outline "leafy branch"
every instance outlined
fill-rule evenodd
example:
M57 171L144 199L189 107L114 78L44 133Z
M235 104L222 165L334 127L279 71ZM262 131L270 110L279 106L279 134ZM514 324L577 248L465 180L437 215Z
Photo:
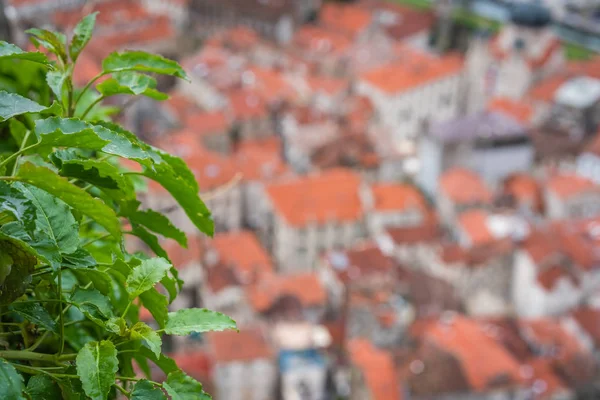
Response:
M80 89L74 87L72 76L78 58L92 37L96 16L94 12L77 23L69 42L64 34L41 29L29 29L30 38L35 45L54 55L56 61L50 61L43 52L27 52L9 43L0 42L0 61L6 61L6 80L13 81L14 92L0 91L0 132L9 137L8 150L0 159L0 337L4 346L0 353L0 388L3 398L67 398L114 399L118 393L135 399L208 398L201 384L185 374L162 351L162 335L188 335L192 333L236 329L235 321L225 315L205 309L183 309L169 313L168 305L178 294L182 283L156 235L175 240L183 246L187 244L186 235L162 214L150 209L141 210L133 179L150 179L163 186L201 232L211 236L214 229L210 212L200 198L198 185L193 174L182 160L145 144L135 134L101 118L104 99L114 96L145 96L160 101L169 97L156 89L155 73L187 79L186 73L176 62L160 56L138 51L112 53L102 61L102 71ZM156 364L168 378L162 383L136 376L133 361ZM137 236L153 250L155 257L127 254L123 245L124 234ZM139 320L139 310L142 305L153 315L157 329ZM140 171L129 171L119 165L119 158L139 164ZM33 78L23 81L25 70Z

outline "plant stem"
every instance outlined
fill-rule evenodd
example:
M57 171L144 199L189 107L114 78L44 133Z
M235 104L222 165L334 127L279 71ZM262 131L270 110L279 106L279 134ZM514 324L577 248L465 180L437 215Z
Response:
M80 93L77 97L74 104L74 108L76 108L76 106L84 94L90 87L91 85L103 76L107 74L108 73L103 71L91 79L84 87Z
M84 244L83 243L82 247L86 247L91 244L95 242L106 238L112 235L111 234L110 232L99 237L92 239Z
M64 348L65 339L64 330L64 320L63 313L62 311L59 313L60 335L60 345L58 355L62 355ZM58 292L57 294L59 299L59 309L63 310L62 287L62 269L58 269Z
M25 135L20 146L19 150L23 150L26 145L27 142L31 132L32 131L28 130ZM16 173L19 159L20 155L18 156L17 156L14 163L13 168L11 175L12 176L14 176Z
M125 376L116 376L117 381L118 380L125 381L131 381L136 382L146 378L125 377L123 377ZM157 386L162 387L162 384L154 381L148 380L148 382L152 384Z
M4 166L17 157L26 152L38 146L38 144L36 143L29 146L20 149L16 152L12 154L1 162L0 163L0 168ZM1 177L5 179L11 177Z
M125 389L121 386L117 384L113 384L119 391L129 398L131 394L131 393Z
M90 104L79 118L83 120L95 105L96 105L106 98L105 96L100 96Z
M59 361L64 361L73 359L76 357L76 353L63 356L58 356L54 354L50 354L38 353L26 350L7 350L5 351L0 351L0 357L7 359L17 360L38 361L52 362L55 363Z

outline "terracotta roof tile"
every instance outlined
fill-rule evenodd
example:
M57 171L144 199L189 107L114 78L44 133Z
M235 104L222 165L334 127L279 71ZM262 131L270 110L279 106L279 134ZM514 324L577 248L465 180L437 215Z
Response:
M488 213L484 211L476 209L477 210L469 210L462 213L458 216L458 224L462 230L466 233L470 240L472 246L478 246L487 244L494 241L495 239L493 235L489 229L487 224L488 220Z
M492 193L486 186L481 178L474 172L470 170L462 168L451 168L443 173L439 180L440 190L452 201L457 204L480 203L487 204L492 201Z
M194 350L190 351L189 348L186 352L171 354L170 356L177 364L179 368L192 377L205 383L210 377L212 367L210 358L207 352L200 350Z
M572 316L575 319L582 329L586 331L594 341L596 346L600 346L600 309L596 309L587 307L583 307L573 311Z
M315 307L324 306L326 299L326 292L324 287L316 274L312 273L304 273L296 275L276 275L266 276L256 284L248 287L246 292L248 299L254 310L261 312L267 311L271 307L283 296L290 296L295 298L300 302L303 307Z
M396 369L391 355L382 350L377 349L371 342L365 339L354 339L348 344L351 362L361 371L370 394L370 399L375 400L401 400L402 398Z
M291 172L281 156L281 142L279 138L275 137L269 139L253 141L245 141L240 144L233 157L242 175L242 178L247 181L268 181L282 176Z
M534 100L542 102L549 103L553 102L555 93L571 76L568 74L556 74L542 80L535 84L529 92L528 95L530 97Z
M191 263L195 262L199 264L203 253L203 249L201 243L201 238L194 235L188 235L188 244L187 249L182 247L176 242L172 240L165 240L163 247L169 256L169 258L176 268L180 269L185 267Z
M350 49L352 43L350 39L339 33L315 26L308 25L304 25L297 30L293 40L294 45L300 49L318 54L341 54Z
M568 387L564 381L557 375L549 361L541 358L534 358L527 361L527 362L524 366L531 367L533 371L531 377L527 382L534 386L535 400L551 400L559 393L568 389Z
M421 225L412 227L391 227L386 230L388 234L395 243L399 245L407 244L424 243L422 242L431 243L438 242L441 237L441 231L436 220L432 219Z
M490 336L474 321L462 316L456 315L449 321L442 321L428 328L424 336L441 348L457 357L470 385L474 391L481 392L494 387L496 381L506 379L507 385L517 385L523 382L519 372L519 363L497 340Z
M259 92L255 90L237 90L228 95L229 104L233 118L237 120L245 120L255 118L264 118L268 116L267 103Z
M360 177L351 171L344 169L332 169L318 175L304 176L285 183L276 183L268 185L266 189L276 213L280 215L290 224L294 226L304 226L312 222L323 224L328 221L347 222L360 220L364 213L359 195Z
M224 113L216 111L217 112L197 112L191 113L185 117L184 125L198 135L223 134L226 134L230 126L230 125Z
M529 103L522 101L518 101L504 97L494 97L488 104L488 110L503 113L524 124L530 124L533 114L533 107Z
M429 83L436 80L459 74L463 67L463 61L461 57L453 54L444 56L438 58L413 50L404 50L406 54L402 58L401 60L366 72L361 75L360 79L368 83L389 94L397 94Z
M320 23L329 29L352 37L357 35L366 29L369 25L371 21L371 14L369 11L355 5L334 3L325 3L321 9L319 15Z
M161 103L162 106L173 113L179 120L183 122L190 116L200 111L199 107L190 99L183 95L178 93L170 94L170 98Z
M532 320L522 320L519 322L525 339L537 346L541 346L546 352L550 352L552 358L562 360L567 360L583 350L582 345L577 338L567 331L557 320L546 318Z
M579 278L572 270L567 267L555 266L551 266L538 273L537 280L546 290L550 291L554 289L558 282L562 280L566 280L570 282L575 287L579 286Z
M364 278L369 276L378 274L383 275L390 275L395 267L395 263L393 259L384 255L378 247L371 243L365 247L357 248L345 251L346 252L333 251L325 255L326 259L342 281L351 283L354 282L359 282Z
M372 190L374 197L374 207L376 211L393 211L402 212L417 211L424 214L428 212L428 204L423 196L416 187L405 184L391 184L381 183L372 185Z
M261 359L273 359L274 355L274 351L268 343L262 330L258 328L248 328L238 331L209 332L206 335L209 351L213 360L217 364L233 362L249 362Z
M240 231L236 232L217 233L212 240L210 240L208 245L218 253L219 258L219 262L232 267L241 277L248 276L271 274L273 271L273 265L269 255L252 232L248 231Z
M546 184L547 189L558 196L560 198L565 199L570 197L579 195L586 192L593 191L599 191L600 187L596 185L593 181L575 174L559 174L549 179Z
M516 200L517 204L526 205L537 211L542 211L543 207L543 202L542 187L536 179L529 175L525 174L513 174L504 181L504 189L505 193L511 196Z
M268 103L285 100L290 101L295 101L299 95L295 89L280 70L263 68L254 66L246 69L242 74L242 82L247 82L247 86L257 93Z

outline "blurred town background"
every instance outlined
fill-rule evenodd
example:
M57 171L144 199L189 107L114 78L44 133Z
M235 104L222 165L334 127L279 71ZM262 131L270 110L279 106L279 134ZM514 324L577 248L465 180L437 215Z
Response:
M158 81L171 94L167 101L115 99L115 116L145 140L182 157L192 168L216 222L217 234L211 239L201 236L160 186L146 187L145 204L166 213L188 234L188 250L165 241L169 256L185 281L183 294L172 307L208 307L236 318L241 331L197 335L166 342L163 349L189 374L202 381L217 400L401 400L600 399L600 56L600 0L436 0L363 0L340 2L313 0L0 0L0 38L28 47L24 30L35 26L67 31L85 14L99 10L96 35L77 63L74 80L81 86L100 71L100 60L111 51L128 48L154 51L182 62L192 82ZM140 243L130 242L131 249L146 250Z

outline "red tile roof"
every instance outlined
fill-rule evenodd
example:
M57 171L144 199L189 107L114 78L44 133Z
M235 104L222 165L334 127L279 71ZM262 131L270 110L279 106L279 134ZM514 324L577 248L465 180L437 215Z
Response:
M396 369L391 355L382 350L377 349L371 342L366 339L352 339L348 346L351 362L355 366L361 371L370 394L370 399L375 400L401 400L403 397L400 391L399 381Z
M226 134L230 126L230 124L223 112L207 112L199 111L190 114L185 117L185 121L184 123L187 128L199 135L222 134Z
M542 211L543 207L543 201L542 188L535 178L526 174L514 174L507 178L504 183L504 189L505 193L511 195L516 200L517 204L527 205L536 211Z
M339 33L353 37L359 34L367 28L371 21L371 13L368 11L358 6L349 4L327 3L322 6L319 15L320 23L327 28Z
M488 213L481 210L469 210L462 213L458 216L458 224L462 230L466 233L470 240L472 246L484 245L494 241L495 239L488 227L487 223L488 219Z
M206 334L207 344L208 349L215 364L219 364L233 362L251 362L260 359L273 359L274 351L268 343L262 330L258 328L248 328L238 331L210 332Z
M312 222L323 224L329 221L345 222L356 221L362 218L364 212L359 195L360 177L352 171L344 169L332 169L317 175L304 176L285 183L276 183L268 185L266 190L276 213L283 217L288 223L294 226L304 226Z
M421 243L425 242L432 243L439 241L441 235L441 231L436 220L431 218L422 225L411 227L393 227L386 230L389 235L395 243L399 245Z
M244 141L238 148L233 157L242 175L242 178L247 181L268 181L291 172L281 156L281 142L279 138L273 137L274 138L254 141Z
M297 30L293 40L295 46L306 51L319 54L340 54L346 52L351 47L352 41L345 36L339 33L315 26L308 25L304 25Z
M579 286L579 279L577 275L568 267L556 266L552 266L545 269L538 274L537 279L540 284L547 290L550 291L554 289L558 282L562 280L566 280L570 282L575 287Z
M600 345L600 309L596 309L587 307L583 307L576 310L572 313L572 316L577 322L582 329L588 333L588 334L593 340L596 346Z
M463 61L461 57L453 54L440 57L436 57L413 50L404 50L405 53L401 60L366 72L361 75L360 79L368 83L389 94L397 94L445 78L458 74L462 71L463 65Z
M237 120L245 120L255 118L266 118L268 115L267 103L259 92L254 90L247 90L237 90L233 92L228 96L229 104L233 118Z
M470 385L475 391L481 392L493 387L496 379L509 378L508 384L517 385L523 382L519 370L520 364L506 349L484 331L476 321L457 315L449 322L439 322L426 329L425 338L432 341L442 349L454 355L459 361Z
M529 92L528 95L530 97L534 100L542 102L549 103L553 102L555 93L571 76L568 74L556 74L542 80L535 84Z
M428 206L426 200L416 187L406 184L393 184L381 183L372 185L372 190L374 197L374 207L376 211L391 211L402 212L417 211L424 214L428 212Z
M344 282L349 283L355 282L360 283L362 279L374 275L387 275L391 274L395 266L395 262L392 258L385 256L375 244L370 244L365 247L351 249L344 252L331 252L326 255L326 259L340 279Z
M289 81L288 81L280 70L263 68L254 66L246 69L242 74L242 82L245 78L248 81L247 86L257 93L268 103L285 100L290 101L294 101L298 98L298 93Z
M557 320L546 318L532 320L522 320L519 322L525 339L537 346L541 346L546 350L554 352L552 358L562 360L567 360L583 350L582 345L577 338L567 331Z
M556 175L548 180L546 184L547 190L555 194L562 199L566 199L570 197L579 195L586 192L593 191L599 191L600 187L596 185L593 181L575 174L559 174L561 175Z
M176 242L172 240L166 241L162 244L172 263L177 269L183 268L193 262L200 263L203 252L201 241L202 239L198 236L192 235L188 235L188 245L187 249L183 248Z
M315 307L324 306L326 299L326 292L324 287L318 277L315 273L304 273L296 275L276 275L266 276L256 284L248 287L246 292L249 301L254 310L261 312L267 311L271 307L283 296L290 296L295 298L300 302L303 307Z
M208 354L204 351L200 350L192 350L188 349L185 353L181 353L171 354L170 356L177 364L179 368L192 377L203 382L205 382L210 376L212 364Z
M527 361L525 365L531 367L533 372L530 379L528 381L529 384L534 385L535 395L534 400L552 400L556 394L562 391L569 389L567 385L554 371L551 364L548 360L540 358L534 358Z
M462 168L451 168L443 173L439 180L440 190L452 201L458 204L481 203L486 204L492 202L492 193L486 186L481 178L474 172L470 170Z
M248 276L270 274L273 272L273 265L269 255L252 232L248 231L217 233L208 245L218 252L219 258L219 262L232 267L239 274L243 276Z
M518 101L504 97L494 97L488 104L488 110L502 113L511 117L521 123L526 124L530 124L533 114L533 107L529 103L522 101Z

